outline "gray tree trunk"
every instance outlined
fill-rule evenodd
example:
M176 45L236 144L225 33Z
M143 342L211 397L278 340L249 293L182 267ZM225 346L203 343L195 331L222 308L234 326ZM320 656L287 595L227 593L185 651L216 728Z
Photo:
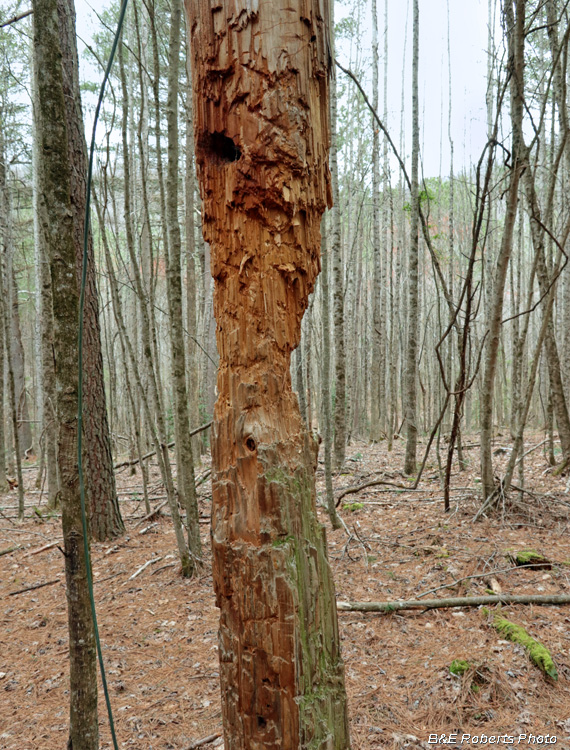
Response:
M72 200L72 165L69 160L67 121L57 5L57 0L33 0L34 22L34 49L36 69L42 72L38 93L40 122L38 130L40 137L40 188L46 211L42 216L42 229L49 258L53 297L55 375L57 384L58 458L61 483L61 500L68 610L70 669L70 726L68 747L74 750L98 750L96 651L95 637L88 592L77 466L77 386L78 382L77 333L79 298L76 271L76 252Z

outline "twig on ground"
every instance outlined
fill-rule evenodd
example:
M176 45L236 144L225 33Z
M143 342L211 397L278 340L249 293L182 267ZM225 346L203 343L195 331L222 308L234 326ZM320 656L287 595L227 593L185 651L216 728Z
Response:
M39 548L30 551L25 554L24 557L28 557L36 555L40 553L52 549L62 543L58 540L45 545Z
M147 521L153 519L160 513L160 510L168 504L168 501L166 500L159 505L135 524L135 528Z
M155 563L163 559L164 557L160 556L152 558L146 562L141 566L129 577L127 582L123 585L139 576L146 568Z
M205 737L194 741L185 747L184 750L193 750L204 745L209 744L213 742L222 736L220 732L218 732Z
M14 596L30 591L38 589L43 587L52 585L58 583L62 579L58 578L44 583L40 583L32 585L16 591L9 592L7 596Z
M503 569L490 570L484 573L471 575L457 579L452 582L437 587L421 593L417 595L418 599L446 588L453 588L464 581L469 580L491 577L495 575L504 574L509 572L527 569L532 569L536 570L536 565L529 564L525 565L519 565Z
M2 550L0 550L0 557L11 553L17 550L22 546L20 545L15 545Z
M340 492L338 496L337 495L336 507L338 507L342 499L347 495L357 493L366 488L381 485L386 485L402 491L411 492L422 492L426 493L426 490L414 489L414 488L384 480L378 479L379 480L374 480L350 487L346 488Z

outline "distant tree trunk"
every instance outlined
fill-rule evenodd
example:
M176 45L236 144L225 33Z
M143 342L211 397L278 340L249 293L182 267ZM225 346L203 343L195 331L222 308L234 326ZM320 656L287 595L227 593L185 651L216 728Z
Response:
M379 167L379 127L372 116L372 242L373 264L372 305L372 337L371 382L371 415L370 436L373 441L379 441L381 436L381 416L380 412L381 392L383 385L380 381L382 336L381 331L381 255L379 193L380 188ZM379 89L378 23L377 0L372 0L372 105L374 112L378 112Z
M211 248L220 368L212 443L213 467L212 533L213 575L220 615L219 651L226 750L302 748L341 750L349 746L343 666L340 656L334 591L323 530L316 521L314 475L318 448L305 429L291 385L290 356L299 341L301 320L319 268L320 220L330 196L327 160L329 143L328 84L332 64L328 3L321 0L260 0L252 6L187 2L193 57L195 140L203 207L203 232ZM238 64L246 52L248 65Z
M5 366L6 354L5 327L4 322L5 316L4 303L0 299L0 493L8 492L9 486L7 479L6 462L6 438L4 417L5 401L5 393L8 389L5 380ZM3 284L2 259L0 255L0 290L3 299Z
M332 194L334 204L331 213L331 235L333 294L333 324L335 347L335 387L334 410L334 464L339 470L344 463L346 446L346 370L344 316L344 297L345 289L342 256L341 231L340 198L338 171L337 108L336 77L331 84L331 136L330 159Z
M524 40L525 0L508 0L505 4L505 21L507 29L509 55L511 112L511 121L513 129L512 151L513 157L502 238L493 276L493 289L489 309L489 326L487 340L485 346L481 392L481 477L484 501L494 492L494 476L491 451L493 416L493 394L500 338L504 291L509 260L512 252L514 228L517 212L519 183L526 156L523 152L522 127L524 92Z
M18 405L14 361L13 318L12 312L13 304L14 285L9 282L12 272L13 241L11 227L11 210L8 192L6 160L4 144L4 133L0 123L0 304L2 308L0 318L3 322L3 337L5 342L6 362L6 372L8 383L8 394L11 418L11 428L16 466L18 487L18 519L24 519L24 493L22 467L22 447L20 443L20 431L18 427Z
M84 427L85 453L85 470L90 518L90 532L94 538L101 541L112 539L124 533L124 525L121 517L116 490L106 405L97 284L92 238L89 233L87 280L85 295L84 351L85 412ZM77 277L79 283L83 254L85 204L86 198L87 158L79 84L79 71L76 41L74 0L58 0L64 93L66 109L69 162L71 166L71 200L72 204Z
M302 330L299 344L295 351L295 364L294 368L295 372L295 387L299 402L300 412L306 427L308 424L306 390L304 380L304 365L303 358L305 333ZM303 325L301 329L306 328ZM306 322L306 317L304 319Z
M26 387L25 376L26 368L20 316L20 307L18 297L18 285L13 260L13 245L11 245L9 251L6 255L6 274L7 294L10 301L10 309L11 331L10 340L12 355L12 365L14 372L17 422L18 426L18 438L20 457L24 458L27 451L32 449L33 444L28 403L29 399Z
M137 379L137 386L145 407L147 423L155 442L160 469L168 500L176 536L183 576L192 575L193 567L183 535L176 494L171 470L165 419L162 406L160 382L158 376L158 362L153 361L153 352L156 348L153 344L153 336L147 296L144 290L142 277L135 251L134 235L131 211L130 176L128 138L128 91L123 48L124 44L120 44L118 50L119 67L123 97L122 144L124 159L124 212L126 231L127 248L130 260L135 290L139 301L142 320L141 331L143 354L149 381L149 397L148 401L138 370L138 365L134 352L134 348L129 340L117 293L113 294L116 320L122 334L132 368ZM109 253L103 241L109 272L113 272ZM146 409L149 405L153 408L156 421L156 430L153 425L151 414Z
M412 474L416 472L417 428L417 391L416 386L418 363L419 307L418 303L419 283L418 269L419 253L419 199L418 176L419 150L419 114L418 91L419 41L419 1L413 0L413 49L412 72L412 143L411 188L410 241L408 269L408 332L406 356L405 393L406 447L404 469L405 474Z
M134 376L149 432L153 441L160 472L165 487L175 533L182 573L185 577L191 575L194 569L184 537L170 466L168 448L163 436L164 432L164 425L161 421L156 428L151 413L151 407L157 408L157 393L155 383L149 395L143 384L135 352L132 342L128 334L123 312L105 227L105 214L94 193L94 202L96 207L100 225L102 242L106 263L110 289L113 302L113 311L118 330L123 361L129 363ZM146 336L147 354L150 349L150 342Z
M322 271L320 276L322 300L322 381L321 388L323 404L324 427L323 431L326 504L333 529L340 528L341 524L336 511L332 480L332 424L330 383L331 379L330 302L329 275L330 244L327 240L326 229L326 216L324 216L321 225L322 238L321 245L321 255Z
M37 306L39 346L41 377L38 381L41 385L42 413L41 425L42 433L39 440L47 479L48 507L53 510L58 504L59 485L57 463L57 428L55 375L53 357L53 325L51 280L43 233L41 228L42 222L41 215L46 209L41 197L39 174L40 146L38 128L39 122L38 81L39 77L32 59L32 150L34 231L34 242L36 257Z
M40 188L46 211L42 216L46 247L49 255L53 295L55 373L57 385L58 451L61 485L61 501L68 611L70 666L70 724L68 748L72 750L98 750L96 655L94 631L88 594L86 561L84 551L77 464L77 385L78 381L77 330L79 299L76 271L77 262L72 200L72 168L69 161L67 121L57 9L57 0L33 0L35 65L42 75L39 88Z
M187 361L190 421L192 426L198 426L200 417L199 406L199 350L196 342L198 334L197 305L196 252L195 229L195 172L191 77L189 53L187 51L186 62L187 86L186 91L186 142L185 181L185 228L186 250L187 332L187 349L186 353ZM192 437L192 450L195 464L200 461L200 436Z
M179 147L178 106L179 72L182 7L180 0L174 0L171 9L168 75L167 122L168 148L167 181L167 211L168 243L166 250L167 283L172 361L172 376L174 395L174 410L175 438L177 446L178 490L180 501L186 513L188 544L193 566L198 567L201 560L201 546L198 509L195 485L194 466L188 408L182 300L181 259L181 235L178 214Z

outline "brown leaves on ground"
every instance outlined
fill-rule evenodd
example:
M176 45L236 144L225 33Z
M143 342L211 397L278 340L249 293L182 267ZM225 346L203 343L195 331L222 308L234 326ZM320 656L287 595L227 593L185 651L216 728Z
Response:
M354 749L427 747L429 733L513 734L528 733L557 735L559 747L570 747L570 607L508 606L503 611L549 649L559 671L558 684L541 675L521 647L499 639L479 609L460 609L383 615L339 612ZM565 477L554 477L539 450L527 457L527 495L515 491L494 516L474 525L471 521L478 507L477 450L469 450L467 472L454 471L452 513L445 515L436 464L428 464L418 493L380 485L344 498L339 509L349 531L326 528L338 599L368 601L476 594L498 587L505 593L570 593L570 552L567 544L570 506ZM120 474L118 483L127 534L113 543L93 545L95 591L102 643L120 748L179 749L221 730L217 653L217 614L211 585L208 524L201 524L206 564L201 576L187 581L179 577L174 535L167 516L143 535L137 523L144 515L138 478ZM27 493L27 519L21 526L14 521L16 497L14 493L0 497L0 551L22 545L0 556L0 749L5 750L61 750L67 738L67 632L63 558L57 546L29 555L59 538L60 519L46 517L38 495ZM386 474L399 484L407 481L398 471L404 459L401 443L389 455L384 446L353 445L349 448L345 473L334 478L336 491ZM534 549L552 561L551 570L514 567L508 555L522 549ZM102 694L100 695L101 749L111 747ZM460 677L451 674L448 667L456 658L469 662L469 669ZM201 515L208 515L210 484L201 484ZM62 581L13 596L9 593L58 578ZM321 463L316 481L319 494L325 491ZM156 557L134 580L128 580L143 564ZM37 504L45 520L35 514L31 504ZM34 471L25 472L31 488Z

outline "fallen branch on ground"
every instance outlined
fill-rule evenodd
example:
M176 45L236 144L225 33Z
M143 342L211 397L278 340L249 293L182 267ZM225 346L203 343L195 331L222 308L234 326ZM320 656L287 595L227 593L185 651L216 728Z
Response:
M155 563L163 559L164 557L161 556L152 558L146 562L141 566L129 577L128 582L134 579L143 572L146 568ZM124 585L127 583L126 581Z
M55 541L48 544L30 551L23 556L26 557L33 556L40 553L51 549L57 546L63 542L60 541Z
M475 597L461 597L442 599L397 601L389 602L337 602L337 611L386 612L392 612L401 610L463 607L472 607L490 604L521 604L554 605L570 604L570 595L487 595Z
M385 485L396 488L401 491L416 492L425 492L425 490L421 490L414 488L380 479L374 480L350 487L346 488L340 492L338 496L337 495L336 507L338 507L342 499L347 495L357 493L366 488L381 485Z
M159 505L135 524L135 528L145 522L149 520L154 520L155 517L160 513L161 509L167 505L168 501L166 500Z
M21 545L17 545L15 546L9 547L0 551L0 557L11 553L17 550L21 547Z
M59 578L44 583L40 583L29 586L19 590L8 593L8 596L13 596L17 595L44 587L60 582Z
M528 569L536 569L536 566L532 564L517 565L507 568L491 570L483 573L470 575L463 577L424 592L417 595L418 599L422 597L446 588L453 588L465 581L483 578L489 578L495 575L504 574L514 571L518 571Z
M222 736L220 732L216 733L194 741L185 747L184 750L193 750L204 745L209 744L213 742Z

